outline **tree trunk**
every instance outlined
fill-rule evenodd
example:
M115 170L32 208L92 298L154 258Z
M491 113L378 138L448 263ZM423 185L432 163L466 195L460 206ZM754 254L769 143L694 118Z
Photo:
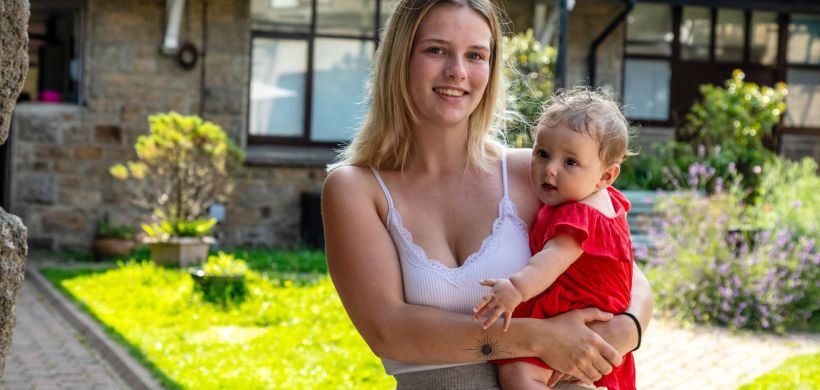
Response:
M28 69L28 34L27 29L30 12L29 0L0 0L0 59L3 63L0 67L0 145L6 141L14 107ZM5 367L5 358L9 350L15 321L15 299L22 283L25 268L27 251L26 238L26 229L19 217L7 213L0 207L0 377Z

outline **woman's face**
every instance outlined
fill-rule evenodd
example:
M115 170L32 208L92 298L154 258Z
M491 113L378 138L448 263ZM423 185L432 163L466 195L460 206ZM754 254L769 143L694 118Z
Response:
M423 19L415 35L409 66L409 94L417 115L415 126L466 126L470 115L481 101L489 79L492 41L492 34L488 23L482 15L468 7L460 7L446 4L433 7Z

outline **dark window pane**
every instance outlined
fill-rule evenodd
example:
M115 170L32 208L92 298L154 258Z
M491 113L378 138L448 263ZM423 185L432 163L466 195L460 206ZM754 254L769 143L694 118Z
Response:
M671 9L669 5L638 3L629 15L627 21L627 37L626 50L627 54L666 55L671 55L671 43L673 39Z
M366 36L372 37L375 29L374 25L375 21L376 3L372 0L334 0L332 1L319 1L317 5L317 33L324 34L348 34Z
M773 12L754 11L752 15L751 25L750 50L750 61L754 63L758 63L766 65L773 65L776 63L778 43L778 25L777 14Z
M820 64L820 16L814 15L792 14L789 28L789 32L787 62L797 64Z
M664 120L668 119L669 110L671 69L667 60L649 60L627 59L625 63L624 98L624 110L627 117L634 119L657 120Z
M717 17L716 32L715 55L716 60L720 61L739 62L743 61L745 17L744 10L730 9L719 9Z
M789 93L787 97L787 101L788 107L786 111L785 124L790 127L807 127L820 128L820 70L808 69L793 69L787 69L786 80L789 86Z
M251 12L252 28L258 30L273 31L296 32L309 32L311 21L311 0L251 0Z
M709 56L711 21L710 10L705 7L684 7L680 30L681 56L682 60L708 60Z
M348 140L359 127L362 119L365 114L366 82L370 73L370 68L374 45L372 41L337 39L320 39L315 40L314 59L314 79L312 99L313 106L311 140L316 141L335 141Z
M305 101L305 84L307 64L307 42L299 40L257 38L253 40L253 45L250 94L251 100L249 134L271 136L300 136L304 133Z

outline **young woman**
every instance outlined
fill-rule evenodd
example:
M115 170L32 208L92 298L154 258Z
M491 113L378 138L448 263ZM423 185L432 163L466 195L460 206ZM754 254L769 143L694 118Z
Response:
M522 268L530 257L527 231L541 205L528 183L529 150L508 150L493 140L497 136L496 117L505 100L501 70L501 31L498 11L489 0L402 0L388 22L376 56L369 113L360 131L332 168L323 190L323 212L328 263L333 282L352 321L375 354L382 358L387 372L395 376L399 388L497 388L496 370L486 360L534 355L555 369L589 383L610 372L638 342L639 332L631 318L592 309L576 310L547 319L514 318L507 333L497 324L486 331L471 318L472 307L486 291L478 282L483 279L507 278ZM652 302L649 284L639 271L634 276L630 309L645 327L650 320Z

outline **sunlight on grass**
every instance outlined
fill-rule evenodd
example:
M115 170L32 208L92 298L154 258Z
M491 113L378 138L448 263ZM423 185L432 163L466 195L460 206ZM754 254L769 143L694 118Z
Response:
M194 290L191 278L183 271L159 268L150 263L131 263L114 270L95 272L45 269L42 273L86 306L87 310L116 333L160 372L159 377L167 387L191 389L312 388L394 388L396 382L385 374L381 365L352 326L328 277L320 274L313 280L291 280L250 272L248 278L249 298L240 305L225 308L204 302Z
M787 360L780 366L756 379L751 383L742 386L737 390L804 390L817 389L820 385L820 353L814 354L802 355L793 357Z

